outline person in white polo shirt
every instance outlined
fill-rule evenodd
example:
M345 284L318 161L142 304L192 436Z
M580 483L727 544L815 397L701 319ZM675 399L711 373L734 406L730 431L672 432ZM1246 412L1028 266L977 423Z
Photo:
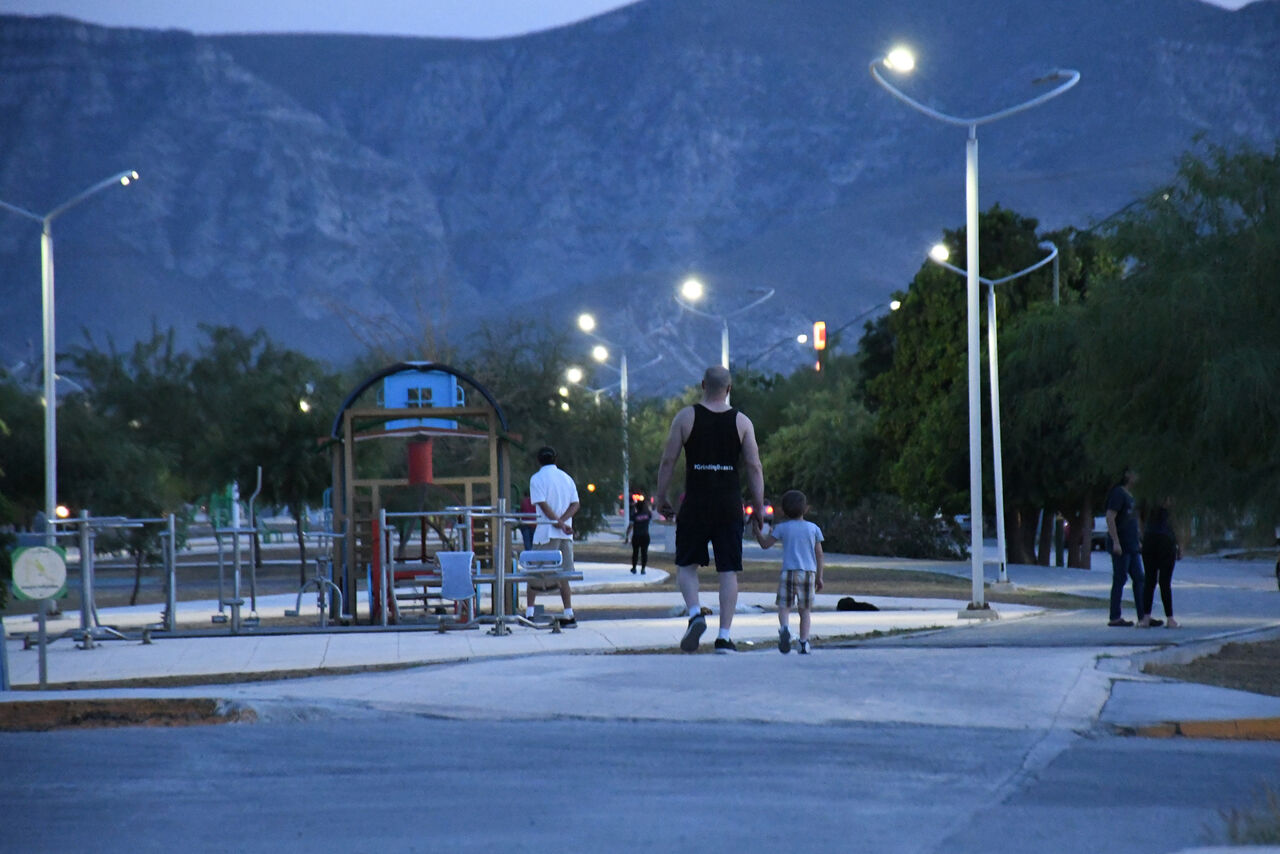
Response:
M541 468L530 479L530 497L537 510L537 523L533 537L534 547L554 545L562 554L562 570L569 572L574 571L572 519L580 507L578 492L574 480L556 465L557 454L554 448L545 445L537 453L536 458ZM527 584L527 598L526 617L533 618L536 594L555 590L558 585L563 605L563 616L560 621L562 626L576 626L568 579L549 582L550 586L541 586L534 582Z

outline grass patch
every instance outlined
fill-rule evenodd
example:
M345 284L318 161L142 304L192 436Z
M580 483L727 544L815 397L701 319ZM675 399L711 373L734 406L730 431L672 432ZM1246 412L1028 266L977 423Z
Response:
M828 565L824 573L824 593L859 597L870 596L913 598L932 598L969 601L972 582L968 579L946 574L915 570L849 565ZM1021 590L998 592L988 589L986 598L991 602L1070 610L1106 608L1102 600L1062 593ZM739 581L740 590L754 592L773 592L777 588L779 568L777 561L746 560ZM592 543L575 546L575 558L581 561L630 563L630 546ZM644 586L644 590L677 591L673 567L663 555L649 566L669 572L666 582ZM708 568L703 571L703 588L714 587L713 568Z
M1212 685L1280 697L1280 639L1253 643L1228 643L1216 653L1184 664L1147 664L1144 672L1169 678Z
M1227 843L1234 845L1271 845L1280 844L1280 793L1267 784L1263 789L1258 802L1244 808L1231 808L1220 812L1224 826L1221 835ZM1218 840L1212 837L1210 843ZM1216 838L1220 834L1210 834Z

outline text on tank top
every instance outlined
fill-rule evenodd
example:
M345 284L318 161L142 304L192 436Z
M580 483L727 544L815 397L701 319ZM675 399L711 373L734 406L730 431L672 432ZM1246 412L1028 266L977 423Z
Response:
M735 496L735 502L741 493L738 465L741 454L741 443L736 422L737 410L732 408L723 412L714 412L699 404L694 404L694 423L684 444L686 459L686 498Z

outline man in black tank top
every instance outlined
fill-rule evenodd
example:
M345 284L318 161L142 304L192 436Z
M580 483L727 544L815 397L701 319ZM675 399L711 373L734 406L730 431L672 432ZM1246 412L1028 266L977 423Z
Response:
M719 585L720 627L715 646L717 652L737 651L729 635L737 600L737 573L741 571L743 525L740 474L746 471L753 506L752 523L758 532L763 521L763 475L753 425L748 417L727 404L731 383L728 370L718 366L707 369L702 382L703 396L699 403L681 410L673 419L660 466L656 493L659 511L669 519L674 508L667 493L681 449L686 457L685 496L676 518L676 549L677 581L690 617L680 648L687 652L695 651L706 625L700 607L697 567L710 564L709 543L714 551Z

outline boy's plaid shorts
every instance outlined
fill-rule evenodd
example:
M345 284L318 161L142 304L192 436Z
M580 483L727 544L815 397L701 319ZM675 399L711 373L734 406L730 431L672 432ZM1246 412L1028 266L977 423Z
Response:
M778 607L790 607L794 604L797 608L806 610L811 609L815 595L816 573L802 570L786 570L781 573L776 600Z

